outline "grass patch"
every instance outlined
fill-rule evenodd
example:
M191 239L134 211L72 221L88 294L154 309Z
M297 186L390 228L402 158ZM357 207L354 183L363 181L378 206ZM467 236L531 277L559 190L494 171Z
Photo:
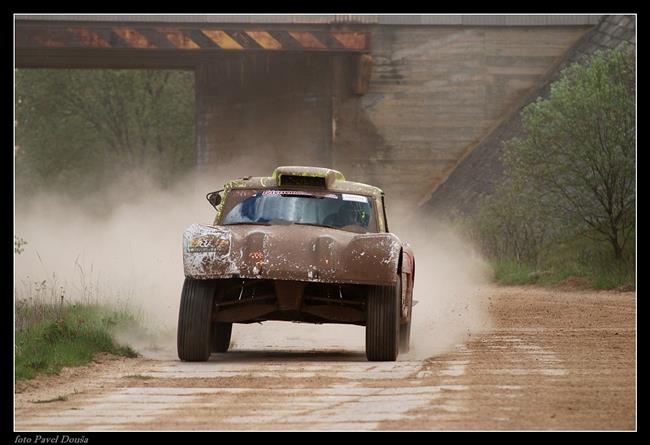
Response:
M542 285L551 285L564 284L574 287L586 287L601 290L623 289L630 290L635 288L635 277L633 257L633 253L624 259L617 260L605 249L582 245L576 241L557 245L543 252L536 264L506 260L499 260L493 261L494 280L499 284L510 285L535 284Z
M595 275L591 277L592 285L595 289L606 290L624 288L629 291L635 289L634 275L630 274L613 271L608 273Z
M542 280L540 284L554 284L577 278L585 279L592 288L604 290L616 289L622 286L635 285L634 254L633 248L628 249L623 258L619 259L614 258L609 245L601 243L596 243L584 238L577 237L551 246L543 252L539 260L541 266L553 272Z
M534 266L514 261L501 260L493 262L494 278L497 283L508 285L533 284L538 282L539 277L536 273L536 269Z
M118 310L99 305L62 304L56 310L47 307L41 311L57 315L55 317L34 323L16 332L15 380L31 379L42 373L49 374L58 374L62 367L83 365L92 361L96 353L104 352L127 357L136 357L137 353L131 347L118 345L113 339L112 332L117 329L138 323L135 317L125 310ZM17 306L17 319L21 317L20 310ZM34 311L33 306L25 310Z

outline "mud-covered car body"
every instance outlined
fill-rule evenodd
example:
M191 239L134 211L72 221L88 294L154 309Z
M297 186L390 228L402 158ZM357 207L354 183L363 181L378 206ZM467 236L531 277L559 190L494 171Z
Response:
M378 188L345 180L341 173L330 169L307 167L278 167L270 177L249 177L228 182L215 200L217 213L212 226L192 224L183 235L183 257L186 280L210 280L217 283L210 318L213 323L248 323L269 320L281 320L317 323L344 323L366 325L368 317L367 303L369 293L380 287L395 290L399 306L398 316L403 338L410 327L415 262L411 248L388 230L383 192Z

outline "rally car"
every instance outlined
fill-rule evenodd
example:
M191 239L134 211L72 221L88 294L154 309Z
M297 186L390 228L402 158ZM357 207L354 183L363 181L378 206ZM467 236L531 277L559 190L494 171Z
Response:
M217 209L213 225L192 224L183 234L183 258L185 279L181 296L177 337L178 357L184 361L207 361L212 352L226 352L229 347L233 323L252 323L273 320L313 323L339 323L365 326L367 359L371 361L393 361L409 348L415 265L413 250L388 230L383 191L370 185L347 181L339 171L324 168L288 166L278 167L270 177L247 177L230 181L221 190L208 193L207 200Z

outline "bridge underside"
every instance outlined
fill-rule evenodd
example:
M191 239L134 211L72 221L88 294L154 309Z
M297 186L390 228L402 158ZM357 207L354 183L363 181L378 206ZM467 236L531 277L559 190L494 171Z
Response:
M266 175L278 164L302 164L336 168L350 179L381 186L387 193L388 209L412 210L499 122L520 98L525 96L590 27L585 26L537 27L310 25L179 25L144 23L120 25L101 23L16 21L16 66L20 68L121 68L186 69L195 71L197 115L197 159L200 169L226 169L231 176Z
M16 63L17 67L96 68L183 68L192 69L198 65L211 62L224 56L245 53L364 53L370 50L369 35L367 31L335 29L328 27L292 28L272 26L261 28L222 27L213 25L174 26L145 23L122 26L97 23L62 23L25 22L16 24Z
M226 168L233 175L267 175L279 164L310 164L331 167L334 163L332 145L332 101L337 94L362 94L367 88L370 75L370 36L367 30L325 26L307 26L251 28L223 27L206 25L162 26L149 23L121 26L93 23L36 23L16 24L16 66L24 68L93 68L186 69L195 71L197 138L197 161L201 170Z

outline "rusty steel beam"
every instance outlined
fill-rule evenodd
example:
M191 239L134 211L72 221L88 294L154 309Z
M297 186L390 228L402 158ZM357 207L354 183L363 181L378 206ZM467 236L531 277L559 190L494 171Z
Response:
M357 57L356 76L355 80L353 84L353 92L358 95L363 95L367 93L369 86L372 72L373 62L372 57L368 54L364 54Z
M251 51L314 51L365 52L369 51L369 32L333 29L328 28L304 30L270 27L266 28L229 28L206 25L182 26L153 26L149 24L82 24L22 23L16 22L16 51L39 49L87 49L107 51L118 49L130 49L140 51L155 50L180 50L187 51L206 50L222 52Z

